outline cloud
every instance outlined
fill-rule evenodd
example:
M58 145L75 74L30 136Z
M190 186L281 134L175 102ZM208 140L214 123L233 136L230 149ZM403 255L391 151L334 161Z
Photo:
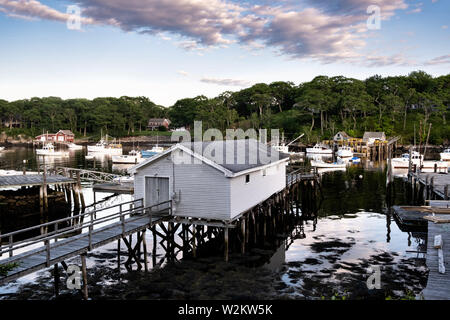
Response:
M248 87L252 84L250 81L231 79L227 79L207 78L202 78L200 81L204 83L213 84L224 86Z
M444 29L448 29L448 25L442 25L441 28Z
M437 65L446 64L450 64L450 54L449 54L441 56L437 57L436 57L425 62L424 64L427 65Z
M181 70L180 69L177 73L180 75L185 76L185 77L189 76L189 73L185 71Z
M63 13L59 11L49 7L43 4L38 1L32 0L18 0L14 1L8 0L0 0L0 11L7 13L10 17L18 17L24 19L31 19L36 18L55 21L62 22L67 22L72 16L71 14ZM81 18L81 23L86 24L95 24L94 20L90 18Z
M390 19L397 10L405 10L409 7L404 0L306 0L301 3L291 0L284 0L275 3L261 0L262 4L256 5L249 2L235 2L220 0L71 0L83 7L83 23L92 24L112 25L125 31L156 35L166 40L171 40L182 49L202 55L208 50L222 48L237 44L248 50L272 49L277 54L287 56L294 59L312 59L323 63L342 62L366 62L361 51L366 46L367 30L366 22L368 18L367 8L372 5L379 6L382 20ZM34 0L0 0L0 7L9 13L65 22L69 16ZM388 59L384 59L396 64L397 59Z

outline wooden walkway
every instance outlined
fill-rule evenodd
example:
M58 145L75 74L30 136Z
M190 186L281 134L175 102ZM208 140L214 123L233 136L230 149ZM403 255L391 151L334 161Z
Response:
M132 183L124 183L120 184L112 183L106 183L102 184L97 184L93 185L93 191L95 192L102 193L107 193L126 194L134 194L134 184Z
M428 222L428 229L427 248L426 263L429 270L428 280L426 288L421 292L425 300L450 300L450 224L436 224L432 222ZM444 275L438 272L438 249L434 249L434 236L441 234L443 239L444 262L446 271Z
M319 176L317 173L309 171L305 171L303 168L287 174L286 177L286 183L287 187L289 187L296 183L300 181L308 181L313 180L317 181L319 180Z
M421 185L428 186L432 189L430 191L442 199L447 200L450 194L449 193L450 178L450 174L432 173L409 173L410 177L414 177Z
M123 211L122 204L116 206L120 212L96 218L95 214L112 207L102 209L78 216L62 219L0 236L10 240L9 244L2 246L1 254L9 253L9 257L0 261L0 265L19 263L16 267L9 271L6 276L0 276L0 284L8 282L39 270L44 269L68 259L88 252L113 241L146 229L160 222L166 218L170 204L163 203L147 208L136 206L137 201L142 204L142 198L125 204L132 204L134 208ZM56 231L51 231L37 237L13 243L12 239L14 235L28 231L33 228L42 228L56 225ZM61 229L57 229L59 224L77 219L84 215L92 217L88 221ZM14 250L23 249L32 245L40 244L44 242L44 246L27 250L14 256ZM106 221L111 223L94 229L94 225L105 224ZM162 205L164 210L154 211ZM88 231L81 233L83 229Z

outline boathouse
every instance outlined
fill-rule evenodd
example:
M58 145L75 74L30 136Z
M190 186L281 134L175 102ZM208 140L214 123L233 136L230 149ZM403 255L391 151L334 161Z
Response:
M75 137L72 131L70 130L59 130L56 134L56 139L55 141L59 142L63 142L70 143L74 142L74 137Z
M248 140L235 140L187 143L177 144L164 152L149 159L129 169L129 173L134 175L134 195L135 199L143 198L146 207L172 199L173 216L200 218L210 220L230 221L238 218L241 214L285 188L286 184L286 166L289 156L278 152L267 145L250 139Z
M333 139L336 143L336 141L341 141L348 140L350 137L347 133L343 131L339 131L333 138Z
M374 141L381 141L379 142L386 141L386 136L384 132L365 132L363 136L363 141L367 143L367 145L372 145L376 142Z
M46 133L35 137L35 140L42 142L50 142L69 143L74 142L74 137L75 137L72 131L70 130L59 130L56 134L50 133L52 134Z

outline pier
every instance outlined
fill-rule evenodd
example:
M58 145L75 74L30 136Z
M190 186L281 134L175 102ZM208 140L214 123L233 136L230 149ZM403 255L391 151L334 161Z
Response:
M430 173L423 173L411 171L408 174L408 181L413 185L413 190L418 191L424 194L425 200L438 200L436 199L448 200L450 195L449 191L450 179L450 174Z
M428 281L426 287L422 293L425 300L448 300L450 296L450 231L449 224L434 223L430 221L428 224L428 230L427 247L426 264L429 269ZM434 239L436 235L441 235L443 242L443 250L445 273L440 273L438 265L438 249L434 248Z
M31 273L54 266L55 284L55 291L57 295L59 279L58 263L67 270L66 260L77 256L81 257L82 264L83 284L82 292L85 299L88 299L86 264L86 255L94 249L117 240L118 244L118 266L120 266L120 241L124 242L128 250L128 258L125 264L127 270L132 270L132 265L136 264L138 269L148 270L148 257L145 233L149 229L153 236L153 250L151 255L155 262L157 242L166 250L165 260L176 261L178 252L183 252L183 256L197 257L202 247L212 239L218 239L223 245L217 249L223 249L224 259L228 261L230 251L245 253L247 248L262 241L271 235L287 234L296 220L309 212L318 195L319 179L318 174L299 170L286 175L287 187L230 221L209 220L196 218L194 211L191 217L178 217L172 213L172 199L149 207L144 207L144 200L140 199L88 212L1 235L0 255L9 255L6 259L0 260L0 265L9 267L9 271L0 277L0 285L9 282ZM15 240L33 229L40 230L40 235L23 240ZM99 216L105 209L115 212ZM137 235L135 243L131 243L133 234ZM177 234L181 240L181 244L174 240ZM142 250L145 258L142 264Z

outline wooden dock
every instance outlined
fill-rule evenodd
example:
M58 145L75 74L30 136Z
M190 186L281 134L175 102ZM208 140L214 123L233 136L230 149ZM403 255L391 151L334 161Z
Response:
M5 188L28 187L35 186L39 186L43 185L44 181L44 176L39 174L35 174L31 175L12 175L0 176L0 187ZM76 180L65 177L58 175L47 175L45 178L45 182L47 185L54 184L60 184L58 185L67 184L72 184L76 183Z
M413 230L414 229L422 229L426 230L427 225L427 221L423 218L431 213L419 210L419 207L405 206L392 206L392 210L394 214L394 218L398 221L400 229L405 229L403 230L409 229ZM414 209L417 208L417 210Z
M113 183L105 183L103 184L97 184L93 185L93 189L94 193L106 193L125 194L134 194L134 184L132 183L123 183L119 184Z
M434 173L416 173L412 171L408 173L408 178L411 183L417 183L425 187L428 197L424 200L428 200L432 197L436 198L436 197L444 200L448 200L450 195L449 192L450 178L450 174Z
M437 224L432 222L428 222L428 230L427 247L426 264L429 269L428 281L426 287L422 293L425 300L450 300L450 228L450 224ZM446 272L443 274L439 273L438 268L438 250L434 248L434 237L437 235L442 235L444 256L444 261Z
M7 234L0 235L0 239L8 239L9 243L0 247L0 256L6 253L10 256L0 261L1 265L19 264L4 276L0 276L0 285L26 275L62 262L78 255L83 255L92 250L113 241L123 239L127 245L131 247L131 242L127 244L125 237L138 232L144 231L163 220L167 215L169 203L165 207L164 203L147 208L143 208L143 199L114 206L119 212L96 218L97 213L105 209L90 212L73 217L65 218ZM14 237L21 233L27 232L33 229L46 230L42 235L14 243ZM128 204L132 207L128 210L123 210L123 206ZM153 210L164 204L164 210ZM20 250L24 252L15 255L14 251ZM32 247L40 244L38 248ZM79 222L85 219L88 221Z

